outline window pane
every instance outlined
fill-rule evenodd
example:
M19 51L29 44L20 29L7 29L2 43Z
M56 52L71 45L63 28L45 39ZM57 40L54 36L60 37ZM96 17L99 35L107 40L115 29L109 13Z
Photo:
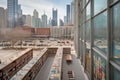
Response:
M85 45L86 44L82 43L82 58L83 56L82 60L83 58L82 62L84 67L85 67Z
M107 51L107 12L105 12L99 15L94 18L94 45L98 47L100 49L105 52Z
M96 14L101 11L107 7L107 0L94 0L94 14Z
M113 22L112 20L113 26L113 52L114 52L113 56L115 61L120 64L120 3L118 4L112 8L112 16L113 20L112 18Z
M90 6L90 2L87 6L86 11L86 20L90 18L90 9L91 11Z
M81 26L80 29L80 38L83 39L83 26Z
M112 3L113 2L119 1L117 0L111 0L110 2Z
M98 54L94 52L94 79L97 80L106 80L106 63L105 59L104 59L98 55Z
M90 22L89 20L86 24L86 40L89 44L91 39L91 37L90 39L91 33L90 26Z
M119 71L115 68L112 66L111 73L112 73L111 76L111 80L120 80L120 71Z
M87 46L86 48L86 52L85 59L86 63L85 61L86 65L85 63L86 67L85 66L86 70L89 74L90 76L90 71L91 69L90 64L91 66L91 61L90 50L90 46Z
M86 4L88 1L90 0L86 0Z

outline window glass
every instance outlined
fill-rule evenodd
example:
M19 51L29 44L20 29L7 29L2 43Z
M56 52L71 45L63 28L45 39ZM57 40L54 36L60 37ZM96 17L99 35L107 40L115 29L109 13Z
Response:
M114 55L113 53L113 58L116 62L120 64L120 3L118 4L112 8L112 19L113 17L112 21L113 19L112 23L113 29L112 28L113 32L113 51Z
M83 1L83 9L85 6L85 0L81 0Z
M89 44L91 39L90 37L91 35L90 22L90 21L86 22L86 40Z
M98 54L94 52L94 79L97 80L106 80L106 63L105 59L104 59L98 55Z
M112 3L117 1L119 0L111 0L110 2Z
M83 24L82 28L83 36L83 40L85 40L85 24Z
M82 53L83 57L82 55L83 59L82 57L83 61L82 59L83 63L82 61L84 68L85 66L85 45L82 41Z
M97 14L98 13L107 7L107 0L94 0L94 14Z
M83 26L81 26L80 29L80 38L83 39Z
M111 80L120 80L120 71L119 71L115 68L112 66L111 71Z
M103 51L106 52L108 47L107 46L107 31L108 33L107 28L107 12L105 12L99 15L94 18L94 45Z
M90 46L88 46L87 45L86 49L85 53L86 52L85 59L86 63L85 61L86 68L85 66L87 72L90 74L91 67L90 64L91 66L91 61L90 50Z
M86 0L86 4L88 1L90 0Z
M90 2L87 6L86 11L86 20L90 18L90 9L91 11L90 6Z

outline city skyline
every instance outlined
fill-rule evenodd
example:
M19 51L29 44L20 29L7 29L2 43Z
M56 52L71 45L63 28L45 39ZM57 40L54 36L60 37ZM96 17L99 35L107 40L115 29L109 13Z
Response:
M66 4L70 4L72 0L66 0L64 1L60 0L59 2L56 0L51 0L53 1L49 0L29 0L31 1L27 0L23 1L24 0L18 0L19 5L20 4L23 11L23 14L27 15L29 15L27 14L32 15L34 9L36 9L39 13L39 15L40 19L42 14L43 16L44 12L45 10L45 12L48 17L48 18L52 17L52 8L54 8L58 9L58 19L61 18L59 19L64 19L62 18L66 15L66 11L65 7L66 9ZM7 0L0 0L0 7L7 8Z

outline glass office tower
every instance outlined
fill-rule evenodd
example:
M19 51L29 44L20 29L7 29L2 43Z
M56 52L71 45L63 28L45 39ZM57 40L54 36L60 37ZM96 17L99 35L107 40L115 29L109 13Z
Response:
M88 76L90 80L120 80L120 0L75 0L75 9L78 14L79 15L74 15L78 17L78 19L74 21L78 21L78 24L75 24L75 28L79 29L76 33L77 36L75 37L79 40L74 44L79 43L76 50L80 50L78 52L78 56L80 59L84 68L84 69Z
M7 4L8 14L8 26L9 28L13 28L17 26L18 14L18 0L7 0Z

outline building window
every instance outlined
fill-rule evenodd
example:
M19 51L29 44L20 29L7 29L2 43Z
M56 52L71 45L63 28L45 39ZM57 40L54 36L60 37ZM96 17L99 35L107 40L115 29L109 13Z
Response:
M86 4L88 1L90 0L86 0Z
M120 71L119 71L115 68L112 66L111 69L111 80L120 80Z
M88 20L89 19L91 15L90 14L90 9L91 11L90 6L90 1L86 8L86 20Z
M107 0L94 0L94 14L96 14L103 10L107 7Z
M94 70L93 68L94 72L94 79L97 80L106 80L106 63L105 59L104 59L98 55L98 54L94 52L94 60L93 58L94 62L93 61L94 65Z
M105 52L107 52L107 47L108 49L107 44L107 31L108 33L107 28L107 12L105 12L99 15L94 18L94 45L100 49Z
M85 45L82 41L82 53L83 57L82 55L83 59L82 57L83 61L82 59L83 63L82 61L84 68L85 66Z
M113 7L111 11L112 11L112 21L113 19L112 23L113 29L112 28L113 32L113 39L112 37L113 43L113 49L112 47L113 51L113 57L114 61L120 64L120 3L119 3Z
M90 46L87 46L86 49L85 53L86 51L85 60L86 61L85 64L86 68L85 66L87 73L88 71L89 76L90 75L91 65L91 58L90 54L91 56L90 51Z
M119 0L112 0L109 2L113 3Z
M86 42L90 43L91 37L91 32L90 25L90 21L87 21L86 24Z

